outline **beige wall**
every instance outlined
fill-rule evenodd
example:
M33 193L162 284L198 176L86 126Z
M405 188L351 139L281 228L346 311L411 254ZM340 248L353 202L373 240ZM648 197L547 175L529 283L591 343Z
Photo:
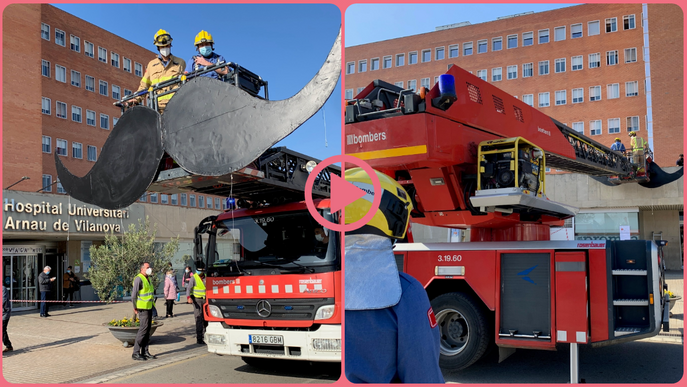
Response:
M640 235L642 239L651 240L653 232L662 232L661 239L669 241L667 245L664 249L664 255L666 262L666 268L669 270L681 270L682 263L681 263L679 213L677 210L659 210L657 211L645 210L640 212Z

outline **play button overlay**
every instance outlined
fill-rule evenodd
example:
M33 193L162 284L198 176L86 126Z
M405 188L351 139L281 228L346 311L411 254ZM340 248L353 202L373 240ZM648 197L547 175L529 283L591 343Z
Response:
M305 199L308 210L313 218L324 227L336 231L343 232L355 230L367 224L374 216L381 202L381 186L377 175L370 165L358 158L350 155L338 155L326 159L321 162L311 171L306 182L305 189ZM355 165L363 169L371 178L374 194L370 211L361 219L351 224L337 224L324 219L317 210L312 197L312 191L316 177L320 174L325 167L339 162L343 167L346 163ZM332 213L342 210L348 205L369 194L342 178L333 174L330 175L331 183L330 209Z

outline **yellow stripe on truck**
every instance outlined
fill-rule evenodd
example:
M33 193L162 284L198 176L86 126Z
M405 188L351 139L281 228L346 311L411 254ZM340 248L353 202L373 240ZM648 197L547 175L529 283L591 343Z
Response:
M419 146L405 147L374 151L355 153L348 153L351 155L363 160L386 158L395 157L406 156L420 154L427 154L427 145L421 145Z

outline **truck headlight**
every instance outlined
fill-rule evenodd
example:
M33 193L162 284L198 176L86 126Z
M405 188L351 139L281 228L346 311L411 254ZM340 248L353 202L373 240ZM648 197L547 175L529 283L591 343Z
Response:
M335 305L327 305L320 307L317 311L315 315L314 320L322 320L331 318L334 314L335 309Z
M313 349L320 351L341 351L341 339L320 339L314 338L312 342Z
M214 305L210 305L209 308L210 315L216 318L223 318L222 312L221 311L218 307Z
M225 336L223 335L211 334L207 334L207 339L209 344L224 345L225 345L226 341Z

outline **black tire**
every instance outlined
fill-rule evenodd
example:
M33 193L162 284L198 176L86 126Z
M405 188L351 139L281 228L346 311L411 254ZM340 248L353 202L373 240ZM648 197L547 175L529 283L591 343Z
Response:
M468 367L480 359L485 353L491 340L489 333L489 325L482 309L473 298L461 293L447 293L433 299L431 303L440 331L440 359L439 364L442 369L449 370L460 370Z

